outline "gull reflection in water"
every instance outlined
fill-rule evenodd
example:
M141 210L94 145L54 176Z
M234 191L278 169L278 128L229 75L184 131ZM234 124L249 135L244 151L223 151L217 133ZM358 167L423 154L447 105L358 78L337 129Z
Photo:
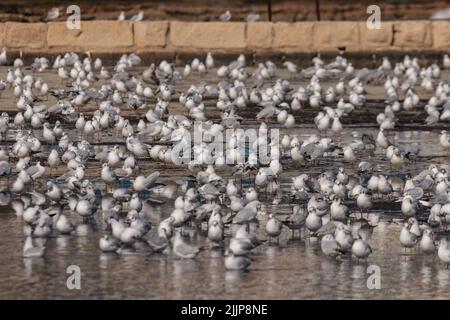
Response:
M235 294L239 292L240 290L240 284L244 281L246 273L250 272L251 271L232 270L228 270L226 271L225 272L225 290L227 294Z
M449 286L450 273L450 269L443 269L446 267L442 266L442 269L439 270L437 276L439 288L446 290L443 292L448 292Z
M422 286L424 289L428 288L431 282L432 274L432 268L424 264L421 269L421 276L422 274L421 280Z

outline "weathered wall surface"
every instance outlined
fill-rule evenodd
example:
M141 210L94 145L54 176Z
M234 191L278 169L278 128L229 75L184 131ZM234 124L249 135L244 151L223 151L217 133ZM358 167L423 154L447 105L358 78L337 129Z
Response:
M57 52L63 52L71 50L97 52L124 52L136 50L140 52L165 52L169 53L186 52L194 53L211 51L228 53L235 52L280 52L293 53L336 52L340 50L351 52L450 51L450 21L401 21L383 22L381 29L369 30L365 22L331 21L290 23L286 22L192 22L170 21L145 21L136 23L112 21L87 21L81 23L81 30L68 30L64 22L44 23L23 23L9 22L0 24L0 46L13 50Z

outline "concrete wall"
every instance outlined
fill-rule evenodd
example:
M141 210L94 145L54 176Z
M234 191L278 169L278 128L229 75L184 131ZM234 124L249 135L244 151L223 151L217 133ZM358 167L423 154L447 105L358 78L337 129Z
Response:
M450 21L401 21L383 22L380 30L368 30L365 22L337 21L305 22L288 23L284 22L254 22L250 23L240 22L192 22L170 21L145 21L136 23L112 21L86 21L81 23L81 30L68 30L64 22L44 23L23 23L9 22L0 24L0 47L27 52L63 52L71 50L110 53L117 53L131 51L144 52L191 53L212 51L228 53L237 52L280 52L293 53L336 52L341 48L349 52L374 52L429 51L441 52L450 51Z

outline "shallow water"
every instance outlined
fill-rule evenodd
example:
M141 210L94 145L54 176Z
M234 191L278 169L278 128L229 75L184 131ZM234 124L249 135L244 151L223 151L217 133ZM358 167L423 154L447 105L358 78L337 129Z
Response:
M450 299L450 271L436 258L422 255L419 251L405 253L399 242L399 204L385 199L376 202L369 216L380 215L381 219L369 240L374 252L366 262L353 260L346 256L338 260L325 257L321 252L318 239L299 238L289 239L290 231L284 230L280 242L266 243L253 251L253 262L248 272L225 271L223 260L223 249L205 249L193 260L177 259L173 255L151 254L148 248L141 246L135 252L121 255L100 253L97 240L103 235L100 214L97 214L96 221L85 224L74 214L69 216L77 223L76 233L70 236L55 235L46 242L47 249L44 258L24 259L21 254L24 240L22 222L8 206L0 210L0 298L29 299L50 299L54 298L75 299L91 298L100 299L114 298L163 299L293 299L304 298L327 299L360 299L429 298ZM392 180L407 172L415 174L432 163L445 165L449 164L448 154L438 145L439 127L424 128L423 119L411 112L399 114L400 126L395 130L387 132L387 136L396 144L419 142L421 150L417 161L402 168L391 168L383 154L365 154L359 158L376 164L375 172L387 174ZM334 170L343 165L348 172L355 172L357 164L343 164L341 157L333 160L324 160L307 167L297 167L282 159L284 171L281 179L283 194L287 194L291 177L307 172L315 177L324 170ZM376 134L375 117L384 107L376 104L372 108L368 108L345 119L346 125L341 137L335 137L342 142L351 142L351 131ZM182 168L143 160L140 165L144 172L160 170L162 182L186 178L188 172ZM69 265L78 265L81 270L81 290L69 290L66 285L67 276L66 270ZM316 132L311 125L311 117L303 119L299 115L295 128L280 130L304 137ZM381 289L371 289L367 288L367 266L377 265L381 272ZM160 207L146 207L147 214L155 225L170 213L172 207L170 203ZM204 233L189 229L184 229L187 241L204 246L209 246ZM285 215L291 212L291 204L285 198L279 206L273 206L267 203L267 212ZM98 176L99 162L93 161L88 164L86 172L89 177ZM370 87L368 98L379 99L380 92ZM216 171L224 178L230 177L230 169ZM12 101L6 94L0 101L3 106ZM100 141L118 142L115 137L104 137ZM55 177L63 173L65 169L61 168L51 174ZM9 189L4 178L1 183L3 192ZM314 116L319 110L304 110ZM71 137L78 137L77 132L71 132ZM396 185L396 195L401 185ZM13 130L7 135L12 138ZM246 118L252 121L250 113Z
M99 232L93 231L93 226L88 224L78 224L76 235L56 237L48 240L46 254L43 258L23 259L21 253L23 239L20 235L22 223L12 214L1 214L0 219L0 231L2 235L0 267L0 298L43 299L62 298L66 299L103 298L128 299L132 298L145 299L296 299L302 298L327 299L357 299L361 298L380 299L433 298L450 299L450 270L430 256L425 256L417 251L405 254L398 241L399 227L397 223L382 219L373 232L370 242L374 250L367 262L358 262L347 257L337 260L325 257L320 250L320 245L315 238L305 239L296 238L286 242L265 244L254 251L252 266L248 272L226 271L223 266L222 249L203 250L195 260L183 260L160 254L150 254L148 249L142 248L130 255L104 254L98 248ZM66 284L66 267L77 264L81 270L81 290L68 290ZM367 269L370 265L379 266L381 274L381 289L368 289L367 282L370 275ZM202 244L207 243L198 235L189 240Z

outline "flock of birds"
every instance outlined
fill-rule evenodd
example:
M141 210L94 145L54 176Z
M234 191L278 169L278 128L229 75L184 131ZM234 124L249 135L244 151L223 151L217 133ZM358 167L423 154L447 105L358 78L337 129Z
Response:
M399 113L422 108L417 87L432 93L425 106L428 117L422 120L428 125L450 121L450 85L441 79L441 67L435 64L421 68L417 58L406 57L394 65L385 57L377 70L355 69L347 59L340 55L327 65L320 57L313 58L311 67L301 70L292 62L284 61L282 70L273 62L267 61L250 69L243 54L227 65L217 66L211 53L203 60L197 58L180 68L165 60L140 70L141 58L134 53L122 55L113 68L105 68L100 58L82 57L73 52L58 56L51 63L46 57L36 57L29 67L20 57L10 61L4 48L0 53L0 65L9 65L6 77L0 80L0 95L11 94L15 99L15 111L0 114L0 136L5 143L0 150L0 174L9 185L1 198L23 219L25 240L23 255L26 259L45 256L47 240L57 235L73 235L77 221L101 220L104 235L99 239L99 251L122 254L143 246L152 252L193 259L203 250L223 249L225 269L247 269L254 260L252 250L288 230L299 231L300 237L319 238L322 254L333 258L352 257L365 260L371 255L370 237L380 215L368 214L377 200L401 204L399 241L405 250L419 247L424 253L437 256L446 265L450 264L450 247L446 239L450 220L449 174L443 165L432 165L414 175L411 168L421 149L417 143L396 144L385 133L397 126ZM177 164L173 151L177 143L184 142L194 129L215 135L245 126L244 112L254 114L251 121L258 123L258 140L242 144L240 131L236 130L226 144L226 157L220 153L209 155L209 143L205 141L193 147L193 155L187 163ZM351 133L350 142L345 143L342 120L356 110L369 109L365 84L383 84L386 93L385 108L374 119L379 126L378 135ZM149 163L180 168L186 171L185 180L163 181L159 171L151 172L144 167ZM296 119L305 109L318 111L313 121L317 131L302 138ZM177 89L177 84L195 74L201 75L213 72L221 80L216 85L202 81L184 90ZM147 208L173 203L173 211L152 226ZM376 170L370 159L376 153L392 168L403 170L404 175L386 175ZM200 246L189 242L182 233L188 226L206 235L209 245ZM275 207L285 201L292 205L292 214L285 216L267 212L267 203ZM291 177L289 190L282 189L283 167L295 168L298 175ZM267 138L269 161L263 164L256 143ZM62 83L60 87L47 84L41 75L52 71ZM325 163L339 164L317 174L302 173L312 166L320 167ZM278 143L267 136L271 128L282 128L285 132ZM444 130L438 140L442 148L450 150L450 138ZM310 81L295 89L289 80L296 77ZM450 69L450 57L444 55L442 68ZM337 83L324 89L323 83L331 79ZM218 121L207 115L214 113L221 115ZM289 75L283 79L276 76L282 71ZM108 137L115 137L113 145L106 143ZM49 94L56 102L50 103Z
M56 20L61 17L60 7L54 7L48 11L45 21L52 21ZM133 15L129 18L129 21L134 22L138 22L144 20L144 10L140 10L137 14ZM231 12L227 10L226 12L217 17L218 20L223 22L232 20L232 16ZM245 21L250 22L255 22L260 20L261 16L256 13L251 13L246 16ZM116 19L119 21L126 21L126 16L124 11L121 11Z

